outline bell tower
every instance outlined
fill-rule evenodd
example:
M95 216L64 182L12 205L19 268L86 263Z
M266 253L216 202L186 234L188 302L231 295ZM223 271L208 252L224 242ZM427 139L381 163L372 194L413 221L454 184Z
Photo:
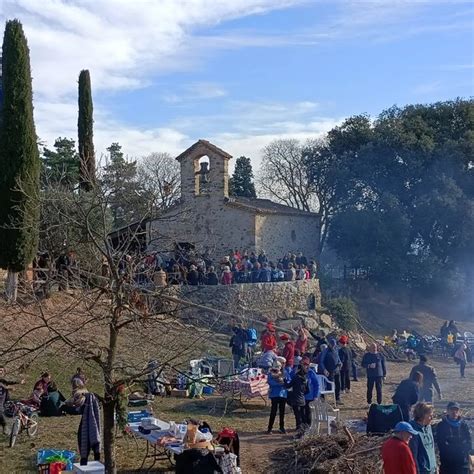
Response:
M180 162L181 178L181 199L185 203L197 198L210 197L223 199L229 196L229 179L228 170L229 160L233 157L227 153L206 140L199 140L176 158Z

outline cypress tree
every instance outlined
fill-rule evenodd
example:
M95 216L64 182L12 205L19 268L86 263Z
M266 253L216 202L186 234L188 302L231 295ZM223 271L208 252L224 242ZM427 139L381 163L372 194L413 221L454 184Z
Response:
M37 251L38 239L39 207L38 203L40 168L40 161L33 115L32 90L29 50L21 23L17 19L6 22L3 43L2 72L3 114L0 132L0 267L10 270L7 291L7 296L12 299L16 298L17 272L25 270L32 261Z
M241 155L236 161L235 169L232 177L230 181L230 193L234 196L241 197L256 198L255 186L253 182L253 172L250 158Z
M93 104L92 99L90 74L88 70L81 70L79 77L79 81L78 104L79 108L78 119L78 139L80 162L80 173L81 177L80 182L81 188L88 191L92 188L92 185L95 181L95 158L93 140Z

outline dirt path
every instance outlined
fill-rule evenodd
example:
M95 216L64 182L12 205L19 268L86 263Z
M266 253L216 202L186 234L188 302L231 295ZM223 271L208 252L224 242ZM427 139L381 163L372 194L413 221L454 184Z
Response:
M266 435L264 430L256 431L241 432L241 456L242 462L241 466L243 474L267 474L273 472L270 456L271 452L278 448L287 446L294 441L294 418L288 406L285 419L288 434L284 435L279 434ZM453 400L460 402L466 416L474 416L474 365L467 366L465 379L460 378L458 367L451 360L446 361L438 360L430 362L436 369L443 396L441 401L435 399L434 404L437 413L443 412L448 401ZM361 378L359 382L353 383L351 393L343 394L342 398L344 405L340 407L342 420L363 418L366 413L366 378ZM408 376L413 364L405 362L393 363L389 362L387 379L384 388L384 401L390 404L392 394L400 381ZM257 425L264 426L260 419Z

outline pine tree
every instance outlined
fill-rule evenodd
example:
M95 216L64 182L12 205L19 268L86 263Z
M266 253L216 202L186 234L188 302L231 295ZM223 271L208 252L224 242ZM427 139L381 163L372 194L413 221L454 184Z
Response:
M59 184L67 188L72 189L79 181L80 162L78 153L76 152L74 140L60 137L55 140L54 146L55 151L44 148L42 161L44 182L49 183Z
M235 169L230 182L230 195L240 197L256 198L255 186L253 182L253 172L250 158L241 155L236 161Z
M128 161L125 159L119 143L113 143L106 149L109 153L109 160L107 165L104 169L103 179L102 183L108 197L108 200L112 214L114 228L118 228L131 223L144 217L146 210L142 189L137 178L137 165L136 161Z
M10 271L7 287L7 297L12 300L16 300L17 277L19 271L24 271L32 261L37 251L38 239L39 208L38 204L40 163L33 114L31 73L28 47L21 23L17 20L10 20L6 24L3 42L2 77L3 103L3 117L0 133L0 266Z
M79 77L79 84L78 103L79 107L78 124L78 139L80 162L81 188L87 191L91 189L92 185L95 181L95 157L93 141L93 104L92 100L90 75L88 70L81 70Z

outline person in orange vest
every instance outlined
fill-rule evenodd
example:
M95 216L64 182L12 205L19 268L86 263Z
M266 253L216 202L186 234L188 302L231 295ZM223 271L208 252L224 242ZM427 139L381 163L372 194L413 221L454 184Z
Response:
M262 332L260 340L261 344L262 352L266 352L270 350L274 351L277 346L277 342L275 330L273 322L269 321L266 326L266 330Z

